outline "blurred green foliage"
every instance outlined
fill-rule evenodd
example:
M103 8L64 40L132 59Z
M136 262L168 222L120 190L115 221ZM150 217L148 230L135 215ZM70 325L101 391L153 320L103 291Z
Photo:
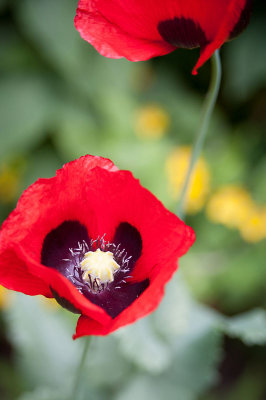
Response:
M66 162L85 154L95 154L110 158L122 169L128 169L169 208L175 211L177 200L170 196L165 164L172 150L178 146L192 144L199 118L204 93L207 89L209 66L204 66L196 78L189 75L198 53L179 50L167 56L144 63L131 63L124 60L105 59L80 38L73 25L76 3L71 0L0 0L0 217L2 222L14 207L19 196L25 188L40 177L50 177ZM256 351L257 346L266 344L266 314L262 309L266 304L266 256L265 239L255 243L246 243L236 231L210 221L203 210L187 219L196 232L197 240L192 250L181 262L181 273L169 284L164 301L153 315L106 338L93 338L83 376L80 398L129 400L138 399L218 400L222 399L263 400L266 392L262 363ZM266 206L266 136L266 56L264 50L266 13L265 6L258 2L249 28L236 40L225 45L222 51L224 78L222 90L211 124L204 154L211 176L211 193L223 185L239 184L245 187L260 206ZM2 400L64 400L71 387L71 381L83 347L83 339L73 342L71 338L75 324L74 316L66 312L47 308L38 300L19 295L14 297L1 313L0 360L0 395ZM169 115L170 125L160 138L141 136L136 129L138 111L154 103ZM241 359L236 367L238 372L228 383L222 366L230 355L224 343L224 334L235 339L228 339L235 349L240 339L247 346L254 345L248 368L242 370ZM2 185L5 190L1 192L1 176L7 176ZM261 347L260 355L266 355L265 347Z

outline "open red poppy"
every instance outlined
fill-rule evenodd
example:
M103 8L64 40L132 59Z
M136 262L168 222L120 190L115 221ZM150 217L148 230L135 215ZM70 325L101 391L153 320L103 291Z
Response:
M141 61L172 52L178 47L189 48L201 47L200 57L192 73L197 74L197 69L205 63L211 56L224 42L240 33L248 23L252 4L252 0L129 0L79 0L75 21L75 25L81 36L95 47L102 55L113 58L119 58L124 57L131 61Z
M120 171L110 160L92 156L85 156L64 166L55 177L48 179L40 179L23 193L15 209L3 224L0 233L0 283L5 287L31 295L41 294L47 297L54 297L63 306L81 315L78 322L75 338L85 335L105 335L144 316L155 309L163 295L165 285L177 268L178 258L184 254L194 241L194 232L177 217L165 209L163 205L147 190L142 187L129 171Z

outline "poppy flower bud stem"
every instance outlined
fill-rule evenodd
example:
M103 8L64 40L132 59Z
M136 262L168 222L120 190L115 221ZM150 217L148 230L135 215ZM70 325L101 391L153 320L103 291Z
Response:
M210 121L213 110L216 102L220 87L221 77L221 65L219 53L219 50L216 50L211 59L212 68L211 75L211 79L207 95L203 106L199 128L198 133L196 137L191 156L190 161L183 188L181 192L177 215L182 219L184 219L186 208L186 203L190 181L196 163L200 155L207 134Z
M72 400L77 399L79 390L79 386L82 374L83 374L83 370L86 358L91 340L91 336L86 336L85 339L84 347L82 352L80 361L77 367L76 371L74 375L73 388L70 394L69 400Z

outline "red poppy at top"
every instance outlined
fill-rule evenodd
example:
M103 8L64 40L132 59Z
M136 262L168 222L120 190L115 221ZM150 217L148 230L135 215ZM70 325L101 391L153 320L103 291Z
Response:
M169 53L180 47L189 49L200 47L200 57L192 73L197 74L197 69L203 65L224 42L238 35L248 24L253 0L79 0L75 21L75 25L82 38L92 44L102 55L112 58L119 58L124 57L131 61L141 61Z
M164 287L177 268L178 258L183 255L194 242L194 231L167 209L127 171L119 170L110 160L92 156L85 156L64 166L53 178L39 180L28 188L22 195L15 209L3 224L0 233L0 284L10 289L22 292L29 295L42 295L55 298L62 306L81 315L78 321L75 338L86 335L105 335L148 314L156 308L164 293Z

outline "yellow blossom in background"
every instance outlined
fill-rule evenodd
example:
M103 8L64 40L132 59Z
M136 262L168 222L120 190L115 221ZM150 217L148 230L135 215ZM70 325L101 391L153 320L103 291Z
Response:
M7 289L1 285L0 286L0 309L4 309L5 308L9 305L10 299L12 295L10 297L11 292Z
M206 160L202 157L200 157L195 166L194 171L191 177L186 204L186 211L191 214L199 212L203 207L206 201L207 196L210 190L210 170ZM165 169L166 171L166 175L169 185L169 190L172 196L176 199L180 196L181 191L183 187L188 168L191 155L191 147L187 146L183 146L175 149L169 156L166 161Z
M238 229L243 239L248 242L257 242L266 238L266 207L261 207L256 204L247 190L241 186L233 185L229 185L221 188L214 194L211 196L206 209L207 215L212 222L220 223L230 228L234 228Z
M3 165L5 166L0 166L0 202L4 203L8 203L16 199L19 187L19 176L18 171L14 168Z
M248 242L257 242L266 239L266 207L260 207L254 204L250 210L248 215L246 219L240 227L240 233L243 239Z
M157 105L150 104L145 106L138 110L136 117L135 125L135 129L136 133L140 138L147 139L158 139L164 136L170 124L170 117L164 109Z
M247 218L249 214L251 207L253 207L253 202L251 197L247 190L240 186L234 185L228 185L222 187L215 193L211 197L207 205L207 210L206 208L207 215L211 221L222 224L230 228L239 228L244 222Z

